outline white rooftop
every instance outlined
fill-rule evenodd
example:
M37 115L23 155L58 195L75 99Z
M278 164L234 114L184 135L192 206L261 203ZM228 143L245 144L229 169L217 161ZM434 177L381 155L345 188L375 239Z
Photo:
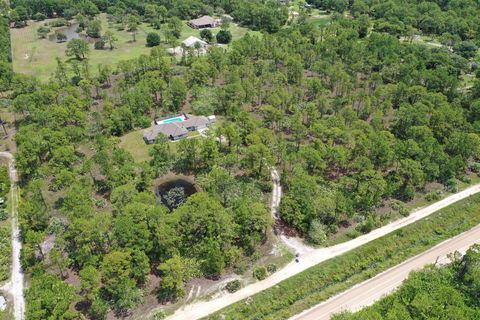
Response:
M193 36L190 36L182 42L185 46L190 47L194 47L197 42L201 44L202 47L206 46L207 44L206 42Z

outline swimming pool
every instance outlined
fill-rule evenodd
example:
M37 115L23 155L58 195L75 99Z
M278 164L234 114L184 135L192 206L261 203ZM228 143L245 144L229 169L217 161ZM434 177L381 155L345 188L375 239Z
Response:
M186 120L187 119L184 115L172 118L162 120L157 123L159 124L169 123L176 122L182 122Z

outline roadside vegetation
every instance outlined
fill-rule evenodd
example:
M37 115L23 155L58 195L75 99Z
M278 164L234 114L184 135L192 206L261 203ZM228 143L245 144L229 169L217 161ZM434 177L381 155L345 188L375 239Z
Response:
M8 198L10 190L10 183L8 170L6 165L0 165L0 235L0 283L4 281L9 279L10 275L11 258L12 254L11 241L11 230L9 218L8 202Z
M332 320L361 320L384 319L423 319L427 318L444 319L477 319L480 314L479 286L480 282L480 245L475 245L464 255L458 254L452 255L453 261L447 266L429 266L421 271L412 272L402 286L392 294L383 298L372 306L355 313L343 313L332 317Z
M221 319L256 319L260 317L266 319L286 319L321 302L326 300L330 297L372 277L383 271L404 261L411 257L424 251L445 240L470 229L480 223L480 195L475 195L439 211L424 219L412 224L333 259L328 260L317 265L245 300L236 303L208 317L212 320Z

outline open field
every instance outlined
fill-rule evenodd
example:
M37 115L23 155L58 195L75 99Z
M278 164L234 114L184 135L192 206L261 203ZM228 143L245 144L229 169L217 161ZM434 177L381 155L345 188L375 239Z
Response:
M48 80L51 75L55 70L56 66L56 56L63 59L67 58L65 52L67 43L59 43L45 39L40 39L37 35L37 29L44 24L47 20L39 22L29 21L28 27L11 29L12 54L13 58L13 67L15 72L21 73L38 77L42 81ZM98 65L114 65L120 61L137 57L143 54L148 54L151 50L146 45L146 37L149 32L159 32L163 41L163 34L159 31L144 23L140 25L139 29L136 36L136 42L132 42L132 34L125 30L119 30L108 22L106 14L100 14L99 18L102 22L102 34L108 31L112 31L118 40L115 44L115 50L94 50L93 44L89 44L90 50L89 58L91 71L94 75L98 69ZM181 36L179 40L182 41L190 36L200 37L200 30L189 28L185 21L184 23ZM229 28L232 34L234 40L240 38L248 32L248 28L240 27L232 23ZM221 28L215 28L211 31L215 34ZM165 43L161 46L167 46Z

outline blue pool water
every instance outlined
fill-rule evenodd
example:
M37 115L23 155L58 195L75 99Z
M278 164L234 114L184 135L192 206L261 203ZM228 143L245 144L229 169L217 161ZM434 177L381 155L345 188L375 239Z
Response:
M175 117L177 118L172 118L163 120L159 123L161 124L164 123L181 122L185 121L185 118L183 117Z

